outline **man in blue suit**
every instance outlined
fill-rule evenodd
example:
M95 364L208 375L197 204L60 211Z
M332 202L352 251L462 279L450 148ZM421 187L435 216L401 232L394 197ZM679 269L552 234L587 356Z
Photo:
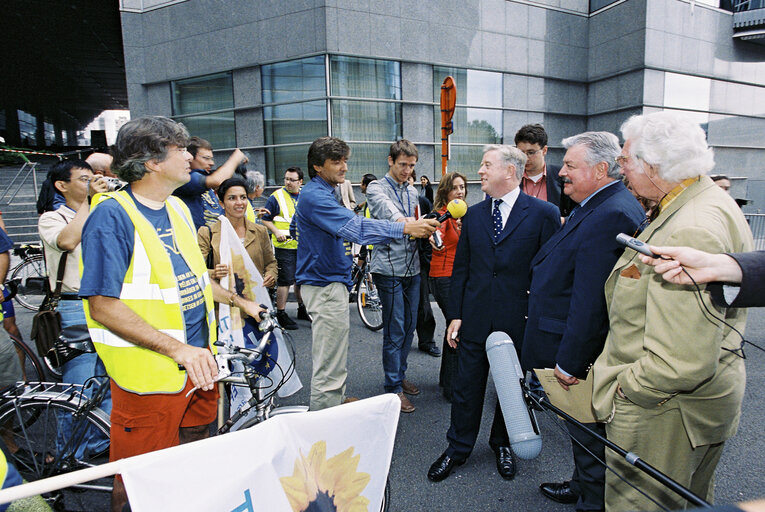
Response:
M485 146L479 174L482 189L489 197L468 209L462 220L462 230L454 261L449 309L452 320L448 328L447 338L451 346L457 349L458 364L453 393L451 425L447 434L448 448L430 467L427 477L434 482L445 479L456 465L463 464L472 451L479 430L489 366L484 343L492 331L505 331L516 341L519 353L524 331L528 300L531 261L536 253L560 225L559 211L554 205L529 196L521 192L519 185L526 161L526 155L515 147L504 145ZM515 465L501 411L497 403L489 443L497 458L497 469L502 477L509 480L515 476Z
M579 204L572 212L563 227L547 241L532 261L532 277L527 321L521 359L524 370L539 368L554 368L559 384L567 389L586 377L590 367L602 350L609 329L603 285L624 248L614 240L618 233L633 235L646 215L640 205L622 183L615 159L621 152L617 137L609 132L587 132L562 140L567 149L560 174L564 183L564 193ZM605 468L575 441L578 441L604 461L604 446L571 425L567 425L572 436L575 467L571 481L562 483L545 483L540 486L542 493L549 498L562 503L577 503L577 510L604 510ZM605 431L602 425L594 423L587 426L605 436Z

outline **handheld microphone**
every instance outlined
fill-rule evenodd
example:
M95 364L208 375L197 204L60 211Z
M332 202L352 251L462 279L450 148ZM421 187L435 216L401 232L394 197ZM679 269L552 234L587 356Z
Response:
M438 216L435 213L429 214L430 218L435 218L440 223L441 223L450 218L458 219L464 216L467 211L467 205L465 201L458 199L454 199L447 204L447 210L442 215ZM435 244L438 249L442 249L443 243L440 233L436 231L432 234Z
M513 341L506 333L497 331L490 334L486 342L486 350L491 372L495 385L509 439L514 453L521 459L532 459L538 456L542 447L542 440L533 410L529 408L524 398L521 383L524 377Z

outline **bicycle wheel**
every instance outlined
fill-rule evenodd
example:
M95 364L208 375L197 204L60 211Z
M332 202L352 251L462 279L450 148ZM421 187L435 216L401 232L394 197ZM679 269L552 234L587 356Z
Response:
M20 279L18 289L15 299L20 305L27 309L34 311L38 311L45 295L45 278L47 280L44 259L42 254L34 254L28 256L20 265L15 268L10 279Z
M25 382L40 382L45 381L45 373L42 365L36 355L28 345L13 335L8 334L12 341L16 350L16 351L23 360L22 366L23 378Z
M108 440L110 429L108 417L101 409L82 406L89 402L77 393L68 394L42 391L26 394L9 402L0 409L0 434L12 453L11 460L24 478L29 481L46 478L108 462ZM65 500L66 510L108 510L112 485L110 477L84 484L80 484L44 495L45 500L60 507ZM93 449L87 448L85 439L94 435L102 436L101 444ZM71 418L71 435L64 436L60 429L62 418Z
M373 282L371 274L366 271L363 275L356 288L357 291L356 298L357 309L364 325L369 329L373 331L377 331L381 329L383 324L382 306L378 291Z

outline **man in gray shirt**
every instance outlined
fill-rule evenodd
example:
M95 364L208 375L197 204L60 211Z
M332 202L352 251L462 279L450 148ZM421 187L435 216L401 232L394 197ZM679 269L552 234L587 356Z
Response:
M371 261L371 271L379 292L383 309L383 366L385 379L384 388L386 392L398 394L401 401L401 411L407 413L415 411L415 407L403 394L418 395L420 390L405 378L407 359L411 346L416 325L420 282L420 266L416 243L412 238L394 240L389 244L375 244ZM418 157L418 152L414 144L406 140L400 140L391 145L388 159L389 171L382 179L371 182L367 188L367 203L372 218L400 222L410 221L419 217L419 205L418 194L414 187L408 184L408 178L414 170Z

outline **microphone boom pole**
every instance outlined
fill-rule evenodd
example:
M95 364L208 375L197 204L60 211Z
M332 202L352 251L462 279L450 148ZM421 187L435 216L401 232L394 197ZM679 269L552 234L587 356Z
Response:
M608 448L620 455L626 462L639 469L649 476L697 507L704 508L712 508L712 505L665 474L644 461L637 455L633 452L629 452L597 433L592 431L583 424L551 403L547 397L543 397L537 396L530 392L524 382L524 393L527 397L538 405L547 409L553 412L575 426L580 430L597 440Z

